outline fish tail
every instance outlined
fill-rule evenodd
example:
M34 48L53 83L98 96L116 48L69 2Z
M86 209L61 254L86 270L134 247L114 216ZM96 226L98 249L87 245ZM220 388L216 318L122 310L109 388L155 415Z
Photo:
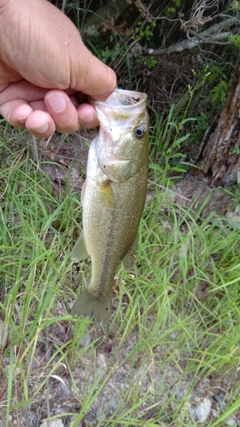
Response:
M102 300L97 296L91 293L86 289L80 296L75 303L71 311L71 315L79 317L81 316L86 317L91 317L100 322L104 324L108 324L109 322L111 311L111 303L112 299L111 295L107 300Z

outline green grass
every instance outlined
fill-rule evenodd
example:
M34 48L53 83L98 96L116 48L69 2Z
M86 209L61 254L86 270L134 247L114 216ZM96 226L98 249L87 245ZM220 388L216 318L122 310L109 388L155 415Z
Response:
M139 231L139 251L136 264L130 274L121 267L118 272L114 295L112 320L109 329L104 329L87 319L71 319L70 307L83 287L87 286L90 276L90 262L71 265L70 253L81 227L80 193L72 192L69 185L59 190L42 171L45 162L40 163L39 172L25 147L16 145L17 132L6 139L3 134L0 140L1 157L0 254L0 318L8 332L7 342L0 346L0 414L7 419L6 426L11 426L10 416L21 418L30 409L40 414L38 419L60 417L69 425L71 415L75 415L75 426L92 412L95 418L93 426L174 426L181 427L198 425L189 413L188 403L194 404L194 392L207 393L215 381L219 384L226 383L227 404L216 419L207 424L212 427L225 425L224 421L239 408L239 388L237 374L240 358L239 344L240 326L240 289L239 285L240 257L239 230L233 228L226 219L213 214L207 218L201 219L201 208L194 216L192 209L176 205L168 191L160 189L154 184L148 185L154 193L154 199L146 205ZM68 410L63 414L53 414L48 398L61 384L61 379L67 385L78 410ZM99 367L98 356L104 354L107 366ZM89 334L92 341L86 346L80 343ZM166 186L168 181L162 182L154 169L154 179Z

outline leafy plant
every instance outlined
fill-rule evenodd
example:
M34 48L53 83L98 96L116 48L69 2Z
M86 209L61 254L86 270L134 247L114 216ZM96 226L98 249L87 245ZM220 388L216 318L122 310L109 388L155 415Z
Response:
M223 80L220 80L220 82L212 88L210 92L212 95L212 103L215 104L219 103L222 105L225 103L226 99L227 90L230 84Z
M237 12L240 8L240 2L237 0L233 0L231 4L231 8L234 10L237 10Z
M170 6L168 6L165 10L164 12L165 16L168 16L175 13L177 9L181 4L181 0L173 0L170 2L174 5Z
M186 173L187 165L184 161L186 155L181 152L181 145L190 138L190 133L184 134L183 129L184 130L186 124L190 121L196 120L192 118L183 118L178 122L174 120L174 112L175 106L172 104L167 118L164 122L162 117L155 113L155 121L154 132L151 140L152 142L150 169L153 171L154 181L159 182L159 180L168 182L168 185L172 186L171 176L178 174Z
M230 35L228 39L231 42L240 50L240 36L238 35Z
M151 56L143 58L138 58L135 60L136 64L143 64L150 70L156 67L158 63L157 59L155 57Z
M152 38L154 34L153 31L156 26L156 21L152 20L151 21L145 22L138 21L137 25L135 28L135 37L138 39L142 40L151 41Z

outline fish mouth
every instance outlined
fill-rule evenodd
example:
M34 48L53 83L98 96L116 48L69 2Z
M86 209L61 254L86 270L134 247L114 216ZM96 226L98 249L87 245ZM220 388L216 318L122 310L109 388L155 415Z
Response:
M119 89L117 89L104 101L89 99L90 103L95 107L99 121L101 125L100 127L106 131L111 131L112 128L124 125L126 128L137 119L142 117L143 119L148 117L146 112L147 94L135 91Z
M124 107L124 110L131 110L142 105L145 105L147 100L147 94L135 91L134 91L119 89L115 89L115 91L104 101L95 100L91 98L89 98L89 102L95 107L104 107L108 106L113 107Z

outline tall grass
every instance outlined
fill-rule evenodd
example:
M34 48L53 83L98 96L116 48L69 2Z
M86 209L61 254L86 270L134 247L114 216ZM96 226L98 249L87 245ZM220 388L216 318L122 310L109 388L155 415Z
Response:
M209 422L209 426L220 426L239 407L237 372L239 364L240 298L239 278L240 256L239 230L233 228L226 218L219 218L215 213L206 219L201 219L201 208L194 216L192 208L184 208L176 204L168 191L150 183L149 188L154 196L152 201L147 203L139 229L139 250L136 264L131 273L126 273L122 266L118 271L114 293L112 321L109 328L103 329L88 319L71 319L70 308L79 293L79 287L86 287L90 277L91 267L88 261L73 267L69 255L76 238L76 229L81 230L80 194L72 191L68 184L62 191L43 172L43 161L38 172L25 147L16 147L16 140L2 136L0 142L2 156L0 222L1 226L0 255L0 281L1 290L0 311L1 327L7 337L0 345L1 370L0 374L1 388L0 413L6 420L7 427L12 416L24 417L32 406L39 414L39 420L60 417L66 420L75 415L74 426L94 413L94 426L195 426L197 422L188 411L195 392L208 393L211 381L225 379L228 402L215 420ZM79 409L54 415L49 400L52 379L64 383ZM151 178L164 186L169 184L168 178L161 181L160 170L154 169ZM106 363L101 369L97 358L99 353L104 354ZM84 340L90 336L91 340L85 345ZM75 372L80 372L80 383ZM169 156L169 150L162 153Z

